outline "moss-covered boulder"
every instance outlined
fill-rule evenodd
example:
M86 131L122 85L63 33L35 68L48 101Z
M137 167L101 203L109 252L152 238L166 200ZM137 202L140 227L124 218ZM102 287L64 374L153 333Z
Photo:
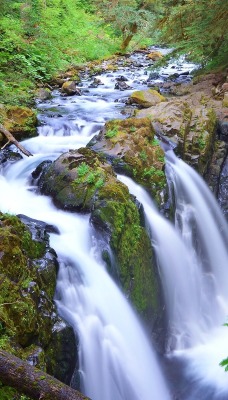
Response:
M49 88L38 88L35 93L36 99L41 100L39 101L44 101L50 99L51 99L52 96L51 91Z
M0 347L5 350L27 361L33 365L56 376L64 382L69 383L70 375L72 376L76 362L76 344L72 328L66 325L57 315L53 299L56 285L57 261L55 251L49 247L49 237L48 232L54 232L54 228L40 221L34 220L22 215L18 217L0 213ZM0 398L10 398L7 393L12 393L12 397L16 395L14 390L4 386L0 384ZM66 349L65 340L67 340L68 355L64 358L63 354ZM56 348L53 354L52 348Z
M91 212L91 221L98 231L102 231L115 256L118 267L118 277L125 291L132 299L137 309L143 314L148 316L156 307L158 299L157 290L157 281L153 267L151 243L141 222L140 213L126 186L118 180L110 164L102 157L90 149L85 148L70 151L61 156L42 173L39 185L43 193L51 195L54 201L59 207L73 211ZM105 252L104 259L111 259Z
M35 111L27 107L17 106L8 106L0 105L0 121L5 127L8 130L15 136L15 138L19 140L35 136L37 135L37 117Z
M157 91L153 89L150 89L146 90L136 91L132 93L129 99L129 102L132 104L136 103L137 104L143 108L147 108L153 106L162 102L166 101L166 98L163 96Z
M99 188L105 185L110 176L114 175L111 166L102 158L100 156L89 149L85 148L82 148L78 150L71 150L68 152L63 154L53 163L47 166L47 167L41 175L39 182L39 186L42 193L52 196L55 203L60 208L72 211L82 211L87 212L91 210L95 198L98 192Z
M102 154L110 160L114 168L119 172L123 172L132 177L138 182L147 187L152 193L154 197L158 197L166 182L163 170L164 164L164 153L155 137L155 134L149 118L130 118L123 120L112 120L106 123L103 129L88 145L97 152Z
M61 90L63 94L68 96L77 95L81 95L81 94L80 90L76 87L76 82L74 81L69 81L71 80L64 82L62 86Z
M97 228L107 232L110 239L110 246L114 253L118 268L119 279L125 292L131 299L138 311L145 317L150 318L155 316L155 313L158 309L158 292L157 279L153 265L153 256L150 239L149 239L145 229L141 224L139 211L133 199L130 195L127 187L113 177L109 180L105 186L101 188L92 210L91 221Z
M19 346L25 347L30 345L36 337L37 343L46 346L51 337L52 321L52 315L56 311L52 300L54 295L56 271L55 264L52 270L52 275L49 281L44 282L43 277L39 274L36 262L44 256L47 250L45 242L39 241L34 241L29 230L17 217L0 214L0 319L2 327L9 340L9 344L12 340Z

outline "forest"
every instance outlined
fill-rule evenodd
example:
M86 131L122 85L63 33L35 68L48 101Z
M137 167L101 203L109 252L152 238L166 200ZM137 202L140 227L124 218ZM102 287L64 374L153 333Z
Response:
M227 340L228 288L228 113L228 8L225 0L0 0L0 400L172 400L223 400L228 398L228 345Z
M96 60L106 58L115 53L123 52L153 44L164 44L173 47L176 52L188 54L189 58L209 69L226 67L228 57L228 34L225 28L228 13L226 5L223 0L198 1L194 0L115 0L111 1L105 0L86 1L80 0L30 0L24 1L2 0L0 6L0 90L0 102L8 104L29 104L32 100L34 87L40 82L46 82L60 71L66 69L71 65L79 65L91 60Z

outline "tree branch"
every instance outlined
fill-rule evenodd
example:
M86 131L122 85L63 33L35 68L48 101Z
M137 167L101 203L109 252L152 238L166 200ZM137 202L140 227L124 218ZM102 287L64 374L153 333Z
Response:
M22 146L14 137L1 123L0 125L0 132L1 132L5 135L9 142L15 145L21 152L27 156L32 156L32 153L31 153Z
M0 379L3 384L14 388L28 396L32 399L37 400L41 399L44 400L89 400L89 398L59 381L51 376L16 357L0 349Z

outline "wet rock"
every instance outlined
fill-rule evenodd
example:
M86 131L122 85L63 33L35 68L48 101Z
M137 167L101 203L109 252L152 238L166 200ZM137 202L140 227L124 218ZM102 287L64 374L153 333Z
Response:
M220 175L218 193L218 200L221 208L227 220L228 220L228 154L227 154L223 165L222 168L221 174Z
M65 384L70 385L72 377L76 368L78 368L78 357L77 353L78 341L76 338L72 327L71 327L65 322L60 318L54 325L52 331L52 337L50 342L46 350L46 357L47 373L48 373ZM73 387L79 391L80 386L78 387Z
M138 310L144 315L148 317L151 310L157 307L157 281L152 267L152 251L150 241L144 228L141 224L141 219L138 209L125 185L117 180L114 171L104 158L87 148L72 150L62 155L47 168L40 180L40 186L42 193L51 195L54 201L59 207L73 211L91 212L91 221L98 231L102 231L116 258L118 267L118 277L125 291L131 298ZM151 130L150 123L147 127ZM138 141L140 135L138 131ZM143 128L140 133L143 134Z
M49 342L52 334L52 327L55 322L55 306L52 299L54 295L56 275L56 258L53 252L53 257L50 261L49 268L50 274L49 279L45 281L39 271L38 265L40 260L51 250L48 243L48 237L42 240L43 235L41 232L39 240L33 240L31 233L27 227L15 216L11 216L0 214L0 280L0 300L1 304L8 303L0 308L0 315L1 321L10 321L10 325L6 324L3 332L9 340L5 346L6 350L12 352L12 346L15 345L16 353L19 357L23 355L23 349L34 344L45 348ZM37 236L39 231L37 227Z
M137 91L133 92L130 97L130 103L133 104L135 103L144 108L148 108L157 104L161 102L166 101L165 97L163 96L155 90L151 89L147 89L149 90Z
M63 94L69 96L76 95L80 96L81 95L81 91L76 86L76 82L72 81L67 81L63 83L61 90Z
M131 88L129 85L127 85L125 81L117 81L115 85L114 89L117 89L122 91L127 90Z
M37 89L35 94L37 99L41 101L45 101L46 100L51 99L52 96L51 91L49 88L40 88L38 89Z
M0 151L0 167L1 169L1 165L6 165L8 163L12 164L22 159L23 158L21 154L16 152L14 152L8 149L4 149Z
M100 79L96 78L95 77L93 81L89 86L89 88L96 88L100 85L104 85L104 84Z

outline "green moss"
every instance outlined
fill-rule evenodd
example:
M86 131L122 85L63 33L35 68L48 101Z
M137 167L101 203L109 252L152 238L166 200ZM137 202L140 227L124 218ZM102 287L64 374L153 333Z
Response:
M104 186L99 195L100 205L97 205L100 220L111 230L111 237L110 244L115 253L119 268L120 279L125 291L131 298L136 308L141 314L148 315L149 311L156 308L157 304L157 291L156 280L153 269L152 252L150 241L145 230L141 225L138 209L132 200L125 185L119 182Z

